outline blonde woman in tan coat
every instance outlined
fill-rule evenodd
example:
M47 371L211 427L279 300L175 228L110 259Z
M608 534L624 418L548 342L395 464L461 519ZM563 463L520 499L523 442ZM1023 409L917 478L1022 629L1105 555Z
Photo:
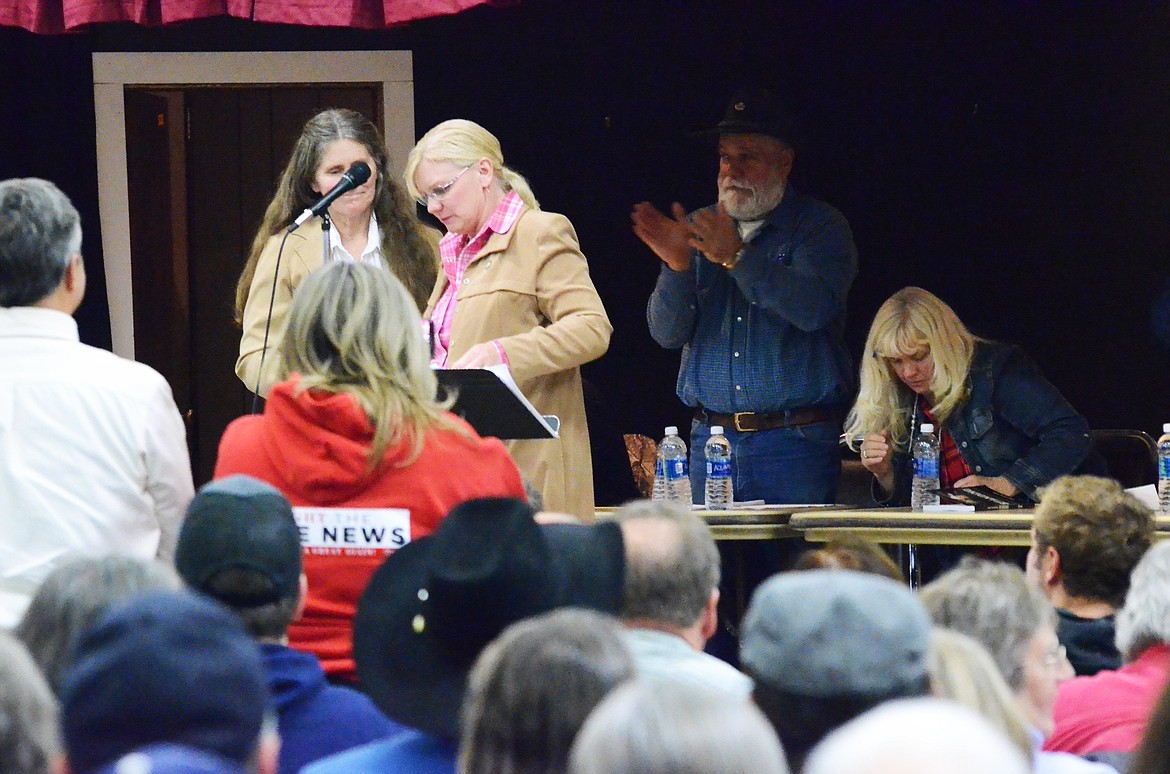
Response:
M590 522L593 517L592 466L579 367L605 354L612 330L571 223L562 215L542 212L525 179L505 166L498 138L474 122L456 119L443 122L426 133L408 156L404 179L409 191L449 232L440 243L441 270L424 314L435 327L435 368L480 368L505 363L521 391L541 413L560 417L559 440L512 441L507 445L517 465L543 495L546 510L567 512Z

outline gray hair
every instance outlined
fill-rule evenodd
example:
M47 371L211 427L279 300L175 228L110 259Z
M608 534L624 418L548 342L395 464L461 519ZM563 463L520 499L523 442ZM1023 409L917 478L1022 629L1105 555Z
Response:
M1116 645L1126 660L1130 662L1151 646L1162 643L1170 643L1170 543L1160 542L1149 549L1134 569L1125 603L1116 618Z
M564 771L574 738L591 711L614 687L634 677L634 662L621 638L620 625L611 617L590 610L567 608L525 619L509 626L481 653L471 672L463 704L459 767L460 774L553 774Z
M685 628L693 625L702 613L714 589L718 588L720 580L720 556L709 528L703 520L681 504L657 501L634 501L624 505L615 513L615 519L621 524L626 551L626 570L621 611L622 619L645 619Z
M65 674L72 664L78 639L110 605L148 591L159 589L178 590L182 583L174 569L160 563L123 556L106 556L98 558L81 558L70 561L54 569L39 586L14 633L26 646L54 692L59 694Z
M883 774L892 770L904 774L1026 774L1031 770L1028 761L1001 733L970 709L943 699L923 698L888 702L863 715L832 733L812 752L802 774Z
M80 253L82 237L79 215L67 196L51 182L35 178L8 179L0 183L0 308L31 306L51 295L62 282L73 256Z
M701 687L663 681L637 680L613 691L590 715L574 743L569 765L569 774L781 774L789 771L779 739L763 714L749 701Z
M41 673L23 645L9 634L0 631L0 770L8 774L49 774L53 758L59 754L61 745L58 730L58 711L55 697Z
M1024 663L1027 650L1036 634L1045 626L1056 627L1056 614L1041 592L1029 583L1021 570L1011 565L965 557L957 567L941 575L922 590L921 599L934 624L967 634L986 647L1012 691L1020 691L1024 684Z

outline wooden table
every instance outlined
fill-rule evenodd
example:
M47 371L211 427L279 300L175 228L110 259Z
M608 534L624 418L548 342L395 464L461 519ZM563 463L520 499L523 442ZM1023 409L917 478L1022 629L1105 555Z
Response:
M711 511L695 510L695 514L703 518L710 527L716 541L759 541L788 539L800 536L800 532L790 527L790 519L796 514L820 511L831 508L833 513L845 513L844 506L834 506L798 504L786 504L771 506ZM595 514L600 519L619 510L615 507L598 507Z
M824 542L845 537L857 538L879 543L978 546L1027 546L1031 544L1030 534L1034 513L1031 509L943 513L912 512L907 509L888 508L884 509L808 511L794 514L789 521L789 527L801 533L805 539L814 542ZM1156 539L1170 538L1170 515L1156 514Z

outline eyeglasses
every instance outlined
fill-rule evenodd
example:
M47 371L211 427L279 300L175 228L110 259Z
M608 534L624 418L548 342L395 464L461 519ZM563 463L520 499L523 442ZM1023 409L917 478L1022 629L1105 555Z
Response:
M1064 645L1059 645L1045 653L1044 664L1049 667L1057 667L1065 663L1067 656L1067 651Z
M471 166L465 167L453 178L445 184L434 188L430 192L418 197L415 201L424 208L428 207L431 201L441 202L447 196L451 189L461 177Z

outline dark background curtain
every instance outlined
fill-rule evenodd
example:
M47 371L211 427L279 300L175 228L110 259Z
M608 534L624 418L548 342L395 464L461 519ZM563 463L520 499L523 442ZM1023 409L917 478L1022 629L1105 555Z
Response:
M853 226L862 270L850 296L847 338L857 359L873 312L895 289L921 285L949 302L977 335L1021 344L1094 427L1136 427L1155 433L1170 416L1170 356L1152 336L1148 308L1170 273L1170 5L1163 3L671 2L531 1L517 7L482 7L389 30L351 30L273 25L222 17L159 27L123 23L94 25L75 35L38 36L19 29L0 29L0 177L37 175L58 181L83 212L91 290L79 319L88 342L109 345L97 215L91 51L411 49L414 57L417 133L453 116L477 120L500 136L508 162L529 177L545 208L571 217L616 330L611 351L585 372L600 388L615 426L658 437L664 424L685 424L686 414L673 394L679 354L658 348L648 336L643 312L659 263L629 232L628 210L639 200L696 207L714 200L715 158L711 147L687 139L684 129L718 120L730 88L747 80L770 84L787 96L803 123L806 140L797 158L794 185L839 207Z

